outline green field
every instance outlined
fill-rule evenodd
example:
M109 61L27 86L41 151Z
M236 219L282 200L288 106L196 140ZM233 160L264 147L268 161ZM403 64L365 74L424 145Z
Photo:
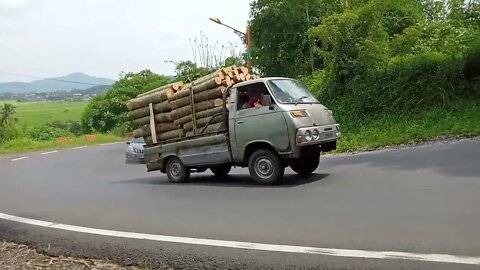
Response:
M13 104L16 108L16 117L18 118L21 125L32 126L37 126L42 125L48 122L59 121L65 121L69 120L74 121L80 121L83 112L88 103L86 102L72 102L58 101L36 102L20 102L8 100L9 101L0 101L0 104L7 103Z

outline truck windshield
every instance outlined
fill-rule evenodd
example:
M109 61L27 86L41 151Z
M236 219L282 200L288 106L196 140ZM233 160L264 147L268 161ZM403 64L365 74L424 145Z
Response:
M273 94L277 99L281 103L319 103L318 101L303 84L295 80L285 79L274 79L268 81L269 85L272 90Z

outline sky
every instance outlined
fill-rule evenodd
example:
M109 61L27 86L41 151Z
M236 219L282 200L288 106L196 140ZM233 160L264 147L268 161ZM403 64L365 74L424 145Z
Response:
M199 37L202 32L211 44L217 42L228 46L232 44L239 50L243 49L241 39L229 29L210 21L208 17L217 17L227 24L244 31L249 17L249 0L221 1L205 0L70 0L0 0L0 71L47 78L60 76L75 72L81 72L98 77L117 79L121 71L136 72L145 69L149 69L157 73L169 75L174 75L174 65L165 61L193 60L191 38ZM0 72L0 82L13 81L31 81L32 78L10 75Z

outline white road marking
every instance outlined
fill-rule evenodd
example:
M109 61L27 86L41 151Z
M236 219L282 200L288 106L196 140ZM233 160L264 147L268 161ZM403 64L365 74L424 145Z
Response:
M111 145L122 143L123 142L115 142L111 143L108 143L98 144L102 146Z
M80 146L78 147L73 147L72 149L74 150L79 149L86 148L86 146Z
M13 161L17 161L29 158L27 156L23 156L21 157L10 160Z
M360 258L387 259L396 259L418 261L447 263L480 265L480 257L473 257L442 254L428 254L388 251L374 251L362 250L342 249L322 248L298 246L268 244L244 242L207 239L184 237L160 235L118 231L92 228L62 224L26 218L0 213L0 219L49 228L97 235L147 240L209 246L266 251L311 254L328 256Z
M45 152L41 153L41 155L45 155L55 153L59 152L57 151L59 150L55 150L53 151Z

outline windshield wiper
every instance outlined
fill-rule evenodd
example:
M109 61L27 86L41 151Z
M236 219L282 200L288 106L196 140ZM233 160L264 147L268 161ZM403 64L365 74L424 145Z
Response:
M304 101L302 100L310 97L307 96L302 96L295 101L295 105L299 104L297 103Z

